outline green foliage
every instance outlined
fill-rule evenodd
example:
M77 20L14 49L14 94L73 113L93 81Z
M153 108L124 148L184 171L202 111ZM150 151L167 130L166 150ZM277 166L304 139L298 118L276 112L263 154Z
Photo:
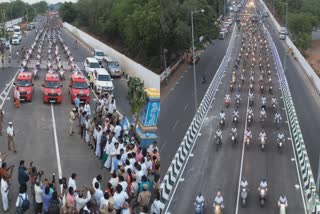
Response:
M300 48L304 49L310 46L311 42L311 38L312 28L320 26L320 15L319 11L320 7L320 1L318 0L268 0L270 4L275 1L275 8L281 18L283 24L284 22L285 24L286 5L281 2L288 2L288 13L289 11L288 20L288 27L290 32L291 32L296 45Z
M160 13L160 6L158 0L80 0L72 7L77 9L70 20L74 21L74 15L77 20L73 23L81 27L85 27L90 32L104 38L111 43L115 42L122 45L129 53L128 55L135 60L142 61L145 66L147 66L156 71L159 67L159 53L160 29L159 25ZM65 14L63 10L59 11ZM64 3L65 6L68 3Z
M69 22L73 22L75 19L77 15L77 12L73 3L71 2L67 2L63 4L60 8L59 12L61 17L63 21Z
M144 82L140 82L142 81L138 78L136 77L130 77L129 81L128 82L128 93L127 98L130 104L131 110L131 114L135 116L136 120L136 123L138 120L138 115L142 109L143 106L146 101L146 93L144 90Z
M161 17L160 21L161 31L161 50L165 47L168 51L168 55L178 54L182 54L183 51L191 47L191 11L196 11L204 8L204 13L199 12L193 14L194 26L194 30L195 46L200 46L199 38L202 36L204 37L204 41L210 41L218 36L218 29L214 23L219 16L219 15L223 10L223 0L161 0Z

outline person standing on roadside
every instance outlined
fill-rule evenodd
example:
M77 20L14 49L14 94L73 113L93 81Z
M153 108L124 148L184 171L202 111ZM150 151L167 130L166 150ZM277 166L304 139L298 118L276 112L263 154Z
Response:
M16 108L20 108L20 94L19 89L17 86L14 91L15 104Z
M18 169L18 181L20 185L26 185L26 184L29 180L29 176L28 171L24 164L26 163L24 162L26 161L22 160L20 161L20 165Z
M10 144L14 145L13 146L13 149L15 153L17 152L16 149L16 147L14 139L15 133L14 134L13 123L11 122L9 122L9 125L7 129L8 143L8 150L11 150Z
M73 129L75 117L76 108L74 108L70 111L69 116L69 134L70 136L73 135L74 132Z
M19 50L17 50L16 53L17 59L17 63L19 63Z
M9 202L8 198L9 190L8 178L5 176L3 176L1 180L1 193L3 209L5 212L8 211L9 207Z
M93 90L94 76L92 71L89 75L90 88ZM93 71L96 73L96 70Z

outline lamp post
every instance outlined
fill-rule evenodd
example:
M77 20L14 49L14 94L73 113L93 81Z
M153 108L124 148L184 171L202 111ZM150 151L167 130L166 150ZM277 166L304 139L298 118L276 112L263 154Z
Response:
M286 27L285 31L286 29L285 36L285 49L283 59L283 68L286 73L286 58L287 46L287 42L288 26L288 3L286 2L280 2L286 5L286 22L285 26L286 24L285 29Z
M193 14L195 13L202 12L203 14L204 10L202 8L201 10L193 11L191 11L191 19L192 35L192 59L193 65L194 81L194 89L195 105L195 113L197 110L197 98L196 81L196 73L195 66L194 49L195 49L194 46L194 33L193 18Z

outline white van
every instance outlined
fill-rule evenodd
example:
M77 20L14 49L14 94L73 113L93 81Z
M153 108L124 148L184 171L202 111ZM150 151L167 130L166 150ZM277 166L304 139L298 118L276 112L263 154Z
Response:
M89 75L91 73L96 69L98 68L102 68L101 67L99 63L96 59L91 57L87 57L85 60L84 65L85 72Z
M17 25L15 25L14 28L14 34L16 34L20 36L21 36L21 27Z
M20 36L16 34L15 33L12 37L12 39L11 44L14 45L19 45L20 43Z

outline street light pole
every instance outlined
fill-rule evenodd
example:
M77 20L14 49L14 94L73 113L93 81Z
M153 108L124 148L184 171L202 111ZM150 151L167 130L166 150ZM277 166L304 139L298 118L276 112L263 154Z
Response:
M283 68L286 73L286 58L287 46L287 42L288 26L288 3L283 3L286 4L286 30L285 34L286 32L285 39L285 46L284 57L284 61L283 59L284 63Z
M197 105L198 107L197 101L197 97L196 80L196 75L195 64L194 49L195 49L194 44L194 32L193 17L193 13L202 12L203 14L204 10L202 8L201 10L195 11L191 11L191 20L192 36L192 59L193 65L194 81L194 89L195 105L195 111L197 111Z
M197 110L197 97L196 82L196 74L195 67L194 52L194 32L193 19L193 15L194 11L191 11L191 19L192 35L192 59L193 65L194 81L194 91L195 107L195 113Z

